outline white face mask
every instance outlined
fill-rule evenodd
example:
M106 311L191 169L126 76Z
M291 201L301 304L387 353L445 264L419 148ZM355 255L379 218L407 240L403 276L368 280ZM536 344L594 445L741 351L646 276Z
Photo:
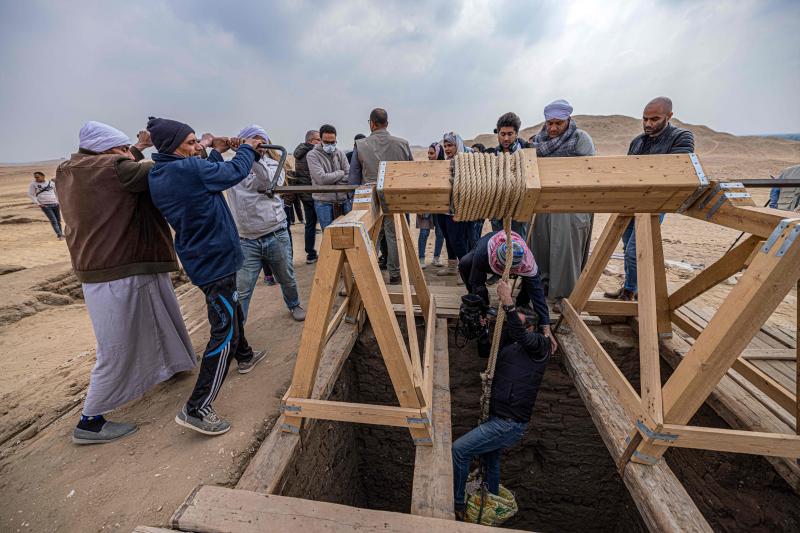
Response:
M323 144L323 149L326 153L331 154L333 154L336 150L336 145L335 143L333 144Z

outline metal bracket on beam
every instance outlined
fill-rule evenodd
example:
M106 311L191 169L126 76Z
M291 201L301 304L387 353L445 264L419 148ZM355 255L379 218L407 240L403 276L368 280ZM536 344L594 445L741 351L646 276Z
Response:
M782 220L776 227L770 235L761 250L763 254L764 253L768 253L772 247L789 224L793 222L800 221L800 218L788 218Z
M708 186L709 182L695 153L691 153L689 156L701 185Z
M655 431L651 429L641 420L637 418L636 425L637 429L649 439L664 441L669 442L673 442L677 440L679 436L672 434L666 433L662 433Z
M302 407L300 406L286 405L281 405L281 411L284 412L291 412L298 413L302 411Z
M430 421L427 415L420 417L407 417L407 423L410 424L414 424L429 425Z
M296 434L299 434L299 428L295 426L288 424L284 423L282 424L281 425L281 429L284 431Z
M432 444L432 438L428 437L425 437L421 438L414 438L413 440L415 445L426 444Z
M706 216L706 220L709 222L714 215L725 202L727 200L733 199L750 198L750 194L746 192L724 192L715 203L709 210Z
M649 465L655 465L660 459L646 454L644 454L638 451L634 451L632 456L636 458L640 461Z
M387 206L385 200L384 189L384 185L386 166L386 161L381 161L379 165L379 169L376 187L377 187L377 195L379 203L383 212L388 214Z
M779 250L778 250L775 257L782 257L786 253L797 237L800 232L800 225L795 225L789 234L788 234Z

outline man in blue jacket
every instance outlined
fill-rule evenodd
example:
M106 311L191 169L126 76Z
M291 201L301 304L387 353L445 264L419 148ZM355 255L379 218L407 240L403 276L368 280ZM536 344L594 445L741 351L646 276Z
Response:
M216 415L212 406L226 376L232 356L237 360L239 373L247 373L266 356L265 352L253 352L244 337L243 318L236 288L236 274L243 262L238 232L222 192L247 177L258 156L255 150L261 141L254 139L243 139L235 157L230 161L221 163L221 157L205 160L196 156L198 139L190 126L173 120L150 117L147 128L158 152L152 156L155 164L149 175L150 194L154 203L175 231L175 250L188 276L205 294L211 331L210 339L204 352L196 385L188 401L175 418L178 424L208 435L220 435L230 430L230 423ZM224 152L231 146L227 138L215 138L211 144L215 151Z

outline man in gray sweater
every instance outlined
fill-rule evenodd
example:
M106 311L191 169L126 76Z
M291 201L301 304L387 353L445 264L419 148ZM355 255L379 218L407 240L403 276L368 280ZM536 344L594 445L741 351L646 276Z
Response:
M306 160L313 185L342 185L347 184L350 166L346 156L343 151L337 148L337 134L334 126L326 124L319 128L321 143L315 146L306 156ZM315 209L320 226L323 230L332 223L335 218L350 211L351 203L346 193L312 193Z
M282 201L278 195L268 196L260 191L266 190L277 172L277 162L269 158L265 150L258 148L257 152L260 157L253 165L247 177L228 190L227 199L238 230L244 261L236 276L237 289L244 319L247 320L250 300L263 265L268 265L281 288L284 300L294 320L304 321L306 314L300 304L293 266L293 255ZM258 125L251 125L239 132L239 138L256 138L269 145L270 141L265 131ZM283 171L278 178L278 185L284 183Z

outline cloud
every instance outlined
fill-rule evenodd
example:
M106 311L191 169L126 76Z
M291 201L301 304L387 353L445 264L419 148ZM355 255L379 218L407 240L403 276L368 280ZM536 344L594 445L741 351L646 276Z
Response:
M229 135L251 121L263 125L275 141L293 147L305 131L326 122L335 124L345 146L356 132L367 133L366 116L375 105L388 108L392 132L410 139L412 143L426 144L453 129L468 137L491 130L498 115L514 109L528 126L541 120L543 106L554 98L569 98L578 113L639 115L644 102L661 93L673 98L679 119L737 133L800 131L800 33L800 5L796 2L630 1L463 1L239 2L229 5L207 0L155 0L132 3L93 1L78 3L38 1L0 3L0 67L4 74L0 89L0 161L40 160L65 156L76 148L78 127L88 119L106 121L135 136L149 114L189 121L197 130Z

